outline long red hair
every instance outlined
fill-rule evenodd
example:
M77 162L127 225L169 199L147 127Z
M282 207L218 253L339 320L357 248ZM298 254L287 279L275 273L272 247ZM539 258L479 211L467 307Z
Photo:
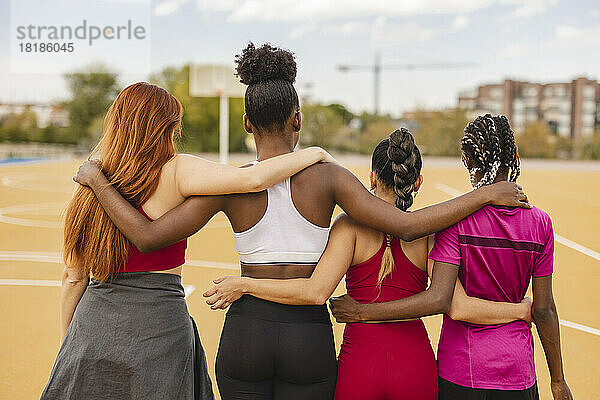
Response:
M174 136L180 132L183 109L179 100L161 87L142 82L127 87L118 95L105 116L102 137L92 154L99 153L103 171L113 186L136 208L144 204L157 188L162 168L175 154ZM89 187L80 186L76 191L67 209L64 233L64 260L70 267L78 269L100 281L105 281L126 262L131 244L112 222Z

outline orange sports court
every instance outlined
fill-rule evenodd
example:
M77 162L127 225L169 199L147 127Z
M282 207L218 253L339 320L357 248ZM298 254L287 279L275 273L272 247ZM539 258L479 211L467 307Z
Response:
M63 159L48 161L0 163L0 308L3 318L1 332L0 399L37 399L47 381L59 347L59 308L60 282L63 265L61 253L63 213L74 187L71 179L82 159ZM600 280L600 203L600 165L582 162L546 161L529 161L525 160L520 181L532 203L548 212L552 218L556 235L554 292L561 322L561 335L566 377L576 399L597 399L600 393L600 314L597 310L600 300L597 284ZM214 362L224 315L224 311L211 311L201 295L211 284L212 279L225 275L239 273L238 261L229 224L224 215L219 214L203 229L190 239L183 276L189 311L197 322L215 389ZM424 163L424 185L414 207L421 207L448 199L469 189L468 177L458 160L425 158ZM536 335L536 363L541 399L550 399L548 372L542 349ZM365 184L368 178L368 159L361 157L340 157L341 164L351 169ZM437 316L425 320L433 347L437 347L441 318ZM334 322L336 344L339 348L343 326ZM232 163L239 165L250 159L251 155L235 156ZM335 293L344 293L343 283Z

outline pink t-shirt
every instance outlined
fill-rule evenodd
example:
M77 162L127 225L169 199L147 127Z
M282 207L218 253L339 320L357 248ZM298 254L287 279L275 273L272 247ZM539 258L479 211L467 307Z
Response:
M532 276L539 277L552 274L554 242L552 224L549 215L537 208L529 209L487 206L445 230L436 234L434 247L429 257L434 260L459 266L459 278L468 295L495 301L520 302L524 297ZM440 377L459 385L483 389L522 390L530 387L536 382L532 333L526 322L520 321L499 325L479 325L453 320L445 314L438 350L438 365Z

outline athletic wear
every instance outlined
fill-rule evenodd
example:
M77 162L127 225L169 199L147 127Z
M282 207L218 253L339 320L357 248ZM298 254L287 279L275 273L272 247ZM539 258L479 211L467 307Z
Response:
M217 357L217 380L222 400L242 399L321 400L331 400L334 393L337 369L332 329L329 315L326 306L293 306L270 302L245 295L231 305L224 324ZM295 207L292 198L290 178L267 189L267 207L265 213L258 223L245 232L233 233L243 272L249 268L265 270L287 266L306 266L308 271L312 271L324 251L328 240L329 228L320 227L305 219Z
M187 239L154 251L146 253L142 253L133 245L130 246L127 262L120 268L118 272L135 272L158 271L171 269L179 266L185 263L185 255L187 244ZM142 207L138 207L138 211L152 222L152 220L144 211Z
M352 323L346 325L339 358L338 379L335 396L335 400L393 400L400 399L423 400L437 400L437 375L435 359L424 323L419 319L414 321L381 323ZM346 276L347 293L360 303L383 302L401 299L425 291L427 284L427 274L412 263L405 255L398 238L391 241L391 248L395 265L392 273L385 278L380 290L377 286L377 280L386 243L385 239L377 253L367 261L350 267Z
M333 336L330 319L326 306L297 306L280 304L245 295L231 305L226 317L220 341L216 364L217 381L222 400L244 399L261 400L265 399L298 400L329 400L333 397L337 371Z
M520 302L524 297L532 276L539 277L553 273L553 255L554 241L551 221L548 215L538 208L528 209L487 206L436 235L435 245L430 255L431 259L460 266L459 277L467 295L495 301ZM485 389L522 390L532 387L536 380L531 329L524 320L501 325L477 325L453 320L445 314L438 350L438 365L440 377L462 386Z
M314 267L325 249L328 240L329 228L320 227L305 219L294 206L289 177L286 180L267 189L267 208L264 215L257 224L245 231L234 234L236 249L243 265L305 265Z
M439 400L539 400L539 395L538 388L536 383L530 388L522 390L508 390L486 389L479 389L462 386L453 383L442 378L439 378Z
M41 396L41 400L95 400L100 399L123 400L210 400L214 399L205 356L195 324L188 312L180 275L166 273L130 273L114 275L107 283L91 280L78 304L58 354L47 385Z

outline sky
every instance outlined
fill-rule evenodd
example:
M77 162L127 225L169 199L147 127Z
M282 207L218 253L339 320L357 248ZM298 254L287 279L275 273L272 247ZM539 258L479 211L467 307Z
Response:
M342 103L355 112L373 109L373 74L365 71L340 72L336 66L347 64L369 66L378 53L382 63L380 109L395 116L416 108L436 109L455 106L459 92L486 83L500 82L506 78L529 80L538 82L567 81L579 76L600 79L600 2L596 0L403 0L304 0L288 1L264 0L102 0L102 7L92 15L106 21L125 9L146 10L149 19L148 62L139 72L139 56L105 48L98 59L110 66L115 63L128 73L121 75L121 85L147 79L148 71L156 72L167 66L178 66L187 63L216 63L233 65L234 56L250 41L259 44L266 42L294 51L298 65L297 89L301 97L308 97L314 101ZM51 102L66 98L68 94L62 74L79 66L78 62L65 60L58 69L39 61L25 73L11 68L11 39L14 35L10 0L0 0L0 102ZM69 6L77 0L11 0L17 2L45 3L44 16L55 21L81 19L79 8ZM419 70L397 70L387 66L422 63L467 63L468 67ZM79 5L91 0L78 0Z

